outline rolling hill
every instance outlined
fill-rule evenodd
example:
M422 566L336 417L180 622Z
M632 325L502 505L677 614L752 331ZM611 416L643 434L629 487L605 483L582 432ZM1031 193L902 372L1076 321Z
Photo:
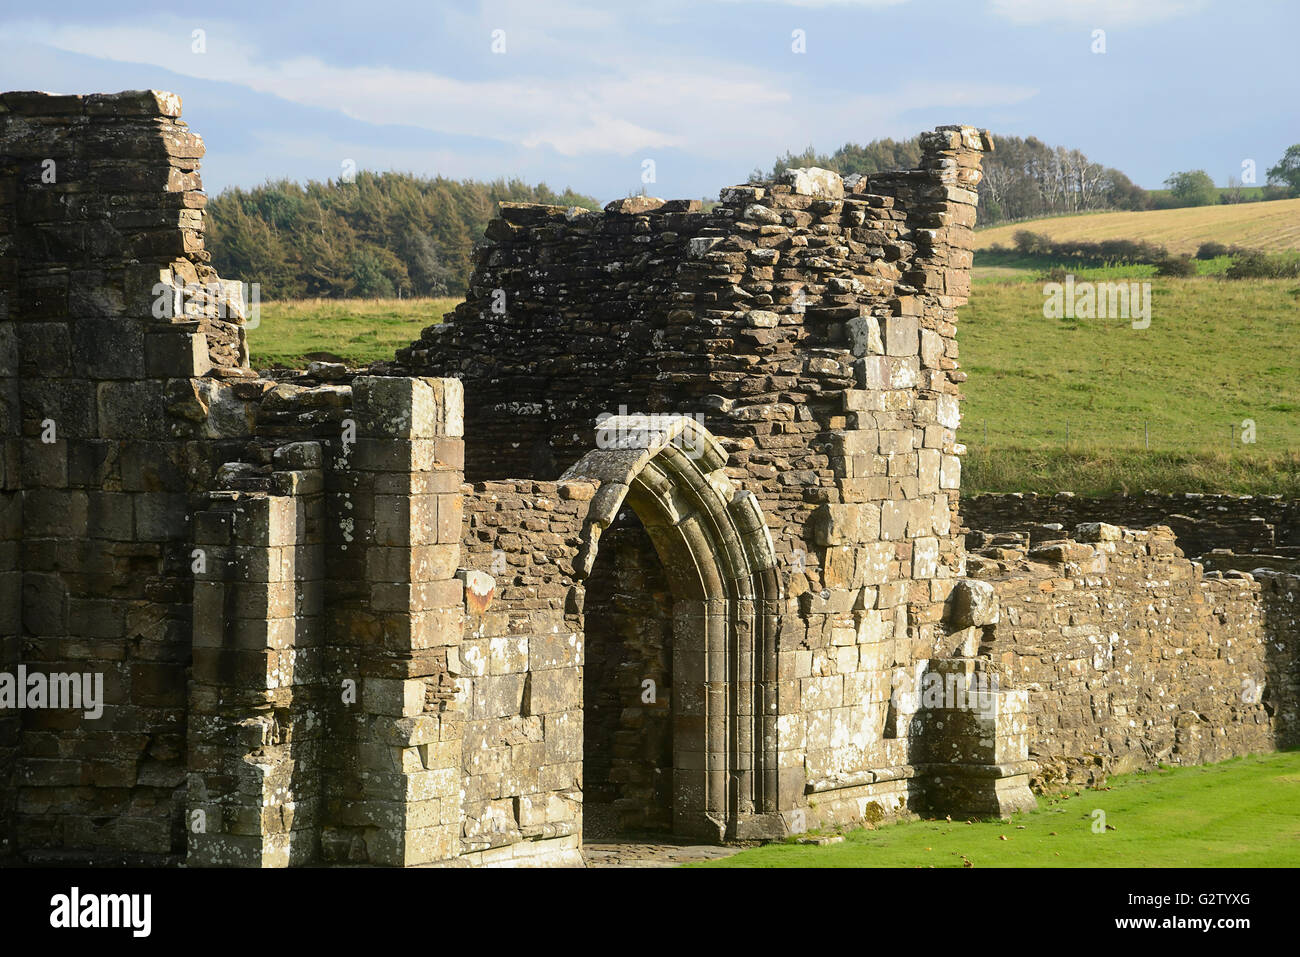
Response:
M1212 241L1261 249L1272 252L1300 249L1300 199L1161 210L1107 212L1039 219L983 229L976 232L976 250L998 245L1013 247L1015 232L1022 229L1045 235L1054 240L1080 240L1097 241L1109 239L1145 240L1163 244L1173 253L1194 253L1201 242Z

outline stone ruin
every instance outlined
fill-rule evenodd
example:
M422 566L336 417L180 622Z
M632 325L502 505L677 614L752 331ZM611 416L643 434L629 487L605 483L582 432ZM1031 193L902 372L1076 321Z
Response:
M1168 529L1084 524L1075 537L1023 530L966 533L961 524L957 310L969 294L976 193L988 133L952 125L924 135L920 169L846 178L813 168L722 191L718 205L634 197L596 211L506 204L487 230L465 303L392 360L362 370L329 363L259 373L250 367L242 286L216 276L203 245L202 140L183 123L177 96L153 91L81 96L8 92L0 106L0 860L262 866L580 864L583 836L632 830L706 841L748 841L918 814L1003 815L1035 805L1034 791L1160 763L1194 763L1296 743L1300 580L1287 568L1211 572L1183 557ZM5 676L99 676L100 707L50 707Z

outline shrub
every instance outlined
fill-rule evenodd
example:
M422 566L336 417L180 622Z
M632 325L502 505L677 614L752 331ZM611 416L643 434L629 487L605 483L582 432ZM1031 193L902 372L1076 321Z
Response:
M1143 263L1154 264L1168 258L1169 254L1165 246L1144 241L1139 241L1133 254L1131 261L1135 263Z
M1098 244L1101 255L1108 261L1119 263L1132 262L1139 249L1139 244L1131 240L1115 239L1103 240Z
M1225 273L1226 277L1230 279L1255 278L1265 278L1268 274L1268 256L1261 250L1246 250L1235 256Z
M1246 250L1235 256L1224 275L1229 279L1274 278L1300 278L1300 258L1278 255L1271 255L1260 250Z
M1178 277L1183 278L1197 275L1197 267L1191 256L1181 256L1177 257L1168 257L1158 262L1156 272L1158 276Z
M1199 246L1194 257L1199 260L1211 260L1229 254L1229 247L1222 243L1212 241L1208 241Z
M1050 247L1051 243L1047 237L1035 233L1029 230L1016 230L1013 236L1013 241L1018 252L1022 254L1033 254Z
M1203 169L1173 173L1164 183L1170 188L1171 195L1183 206L1196 206L1213 205L1219 203L1219 191L1212 179Z

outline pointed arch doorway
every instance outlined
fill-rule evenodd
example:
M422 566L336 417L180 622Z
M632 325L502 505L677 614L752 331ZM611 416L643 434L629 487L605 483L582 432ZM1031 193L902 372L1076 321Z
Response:
M674 836L717 841L779 836L783 830L778 812L777 693L777 639L781 602L773 543L757 498L733 485L725 473L726 451L698 421L688 416L623 415L604 418L597 432L597 446L561 477L599 483L586 519L574 573L583 581L592 574L602 535L626 505L636 514L661 562L672 597L671 819Z

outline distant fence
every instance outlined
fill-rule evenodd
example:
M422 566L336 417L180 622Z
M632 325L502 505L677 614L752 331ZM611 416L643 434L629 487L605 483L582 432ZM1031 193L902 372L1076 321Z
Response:
M1032 448L1037 447L1084 450L1112 449L1130 451L1175 452L1281 450L1289 449L1295 444L1290 433L1259 426L1254 418L1227 419L1188 426L1152 419L1132 419L1117 425L1114 420L1081 416L1077 418L1063 417L1055 427L1030 431L1010 429L991 423L987 418L965 419L958 435L961 442L975 452L1003 448Z

